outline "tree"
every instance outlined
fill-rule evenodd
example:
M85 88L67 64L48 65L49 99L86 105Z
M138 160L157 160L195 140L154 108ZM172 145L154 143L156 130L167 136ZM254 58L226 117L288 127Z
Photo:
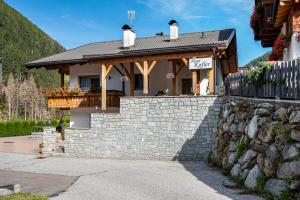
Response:
M15 80L12 74L10 74L8 80L7 85L3 87L4 91L6 100L8 108L8 119L12 119L12 115L14 103L14 97L16 92L15 81Z

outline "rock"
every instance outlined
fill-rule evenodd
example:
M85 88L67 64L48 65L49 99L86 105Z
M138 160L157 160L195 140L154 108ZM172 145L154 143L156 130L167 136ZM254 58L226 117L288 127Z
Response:
M271 179L267 181L264 187L264 191L270 193L271 193L276 196L280 196L282 192L283 191L287 189L288 188L288 184L287 181L283 180L275 179Z
M295 140L300 142L300 131L295 129L292 129L291 134L291 138Z
M241 171L240 167L242 166L238 163L236 163L233 167L230 172L231 176L238 177L240 175Z
M231 152L228 157L228 162L231 167L234 163L235 163L237 155L237 153L235 152Z
M237 132L240 133L244 133L245 132L246 122L243 121L239 123L237 127Z
M229 144L229 151L232 152L236 151L236 149L237 143L233 141L230 141Z
M227 118L232 112L233 111L229 109L227 105L227 109L226 107L223 113L223 118Z
M267 116L270 115L270 111L268 109L264 108L259 108L255 110L255 115L263 116Z
M255 142L254 143L250 143L251 148L255 151L259 152L260 153L264 153L266 151L267 147L262 144L259 144Z
M229 132L230 128L228 123L226 122L224 122L222 128L224 133L225 132Z
M269 109L274 107L273 106L273 105L269 103L262 103L258 105L258 107L263 108Z
M250 170L247 168L245 169L241 172L240 177L244 180L245 180Z
M255 139L257 135L258 129L257 118L258 118L256 114L251 120L249 124L248 130L247 133L248 137L252 139Z
M275 111L273 119L274 118L276 120L284 121L284 122L288 120L288 110L285 108L281 107L279 108Z
M275 134L273 130L273 127L279 123L276 122L272 122L266 126L259 132L258 137L260 140L266 143L272 142L274 139Z
M227 119L227 122L230 127L232 123L233 123L235 115L233 112Z
M300 191L300 182L298 181L292 181L290 184L289 188L291 189L289 190Z
M272 162L275 162L279 157L279 153L275 145L276 144L272 144L266 151L266 155L268 159Z
M290 114L289 121L291 123L300 123L300 111L298 110L299 111L294 111Z
M249 172L246 179L244 183L245 186L249 188L255 188L257 185L257 181L258 179L262 174L261 170L258 165L255 165Z
M289 179L294 178L300 176L300 161L293 161L291 162L286 162L281 165L281 166L277 171L277 177L280 179Z
M236 124L232 124L230 127L230 131L232 134L236 134L237 132L237 125Z
M264 158L262 154L258 154L257 157L256 161L257 159L257 162L256 162L259 167L262 168L264 164Z
M253 159L257 156L257 152L256 152L251 149L247 151L240 157L241 158L237 161L242 165L247 162L251 161Z
M296 158L299 154L299 149L296 147L300 145L298 145L294 144L296 145L285 145L283 149L282 155L284 160L290 160Z
M264 174L268 177L270 177L274 175L275 175L275 164L268 159L265 159L264 162L263 166L263 170Z

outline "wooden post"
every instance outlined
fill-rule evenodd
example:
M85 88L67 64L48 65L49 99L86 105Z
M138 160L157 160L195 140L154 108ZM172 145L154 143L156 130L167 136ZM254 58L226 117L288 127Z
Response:
M134 96L135 82L134 66L134 65L135 64L131 62L130 65L130 96Z
M64 72L61 71L60 76L61 74L60 81L61 81L60 86L62 88L64 88Z
M143 78L144 84L144 95L148 95L149 91L148 78L149 77L148 72L148 62L146 61L144 61L144 70L143 68L144 72L143 76L144 80Z
M173 60L172 63L172 69L174 76L174 78L172 80L172 95L175 96L176 96L177 90L177 86L176 88L177 84L176 86L177 82L177 77L176 64Z
M102 74L101 78L102 84L101 95L102 95L101 99L101 103L102 111L105 111L106 109L106 65L104 64L102 64Z
M198 71L194 70L192 72L192 93L195 94L196 93L197 85L197 72Z
M210 94L215 94L215 66L214 57L213 60L213 65L211 69L210 69L208 74L209 86L209 90Z

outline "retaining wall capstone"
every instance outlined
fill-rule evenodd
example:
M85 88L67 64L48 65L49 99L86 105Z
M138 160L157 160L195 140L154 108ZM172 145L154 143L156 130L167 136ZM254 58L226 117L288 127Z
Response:
M215 141L210 158L210 161L217 165L230 171L231 176L238 178L243 182L245 186L251 189L257 189L261 188L266 192L271 193L276 196L282 195L284 193L300 199L299 193L300 189L300 129L300 104L294 101L270 101L242 98L226 97L224 101L216 134Z
M125 159L148 159L171 160L206 160L211 150L214 139L214 131L216 130L219 115L222 104L222 98L215 96L210 96L194 97L127 97L121 98L120 107L120 113L91 113L91 129L65 129L65 151L66 155L75 156Z

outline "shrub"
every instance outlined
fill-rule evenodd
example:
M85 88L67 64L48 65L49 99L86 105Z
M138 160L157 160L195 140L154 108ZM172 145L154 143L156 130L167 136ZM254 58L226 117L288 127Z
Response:
M247 141L244 141L238 144L237 147L237 158L239 158L244 152L248 146L249 144L249 140L245 140Z
M0 122L0 137L5 137L20 136L29 135L36 129L41 130L42 127L45 126L46 123L43 121L33 121L11 120L13 121ZM38 126L40 128L37 128ZM34 128L35 126L36 128Z

